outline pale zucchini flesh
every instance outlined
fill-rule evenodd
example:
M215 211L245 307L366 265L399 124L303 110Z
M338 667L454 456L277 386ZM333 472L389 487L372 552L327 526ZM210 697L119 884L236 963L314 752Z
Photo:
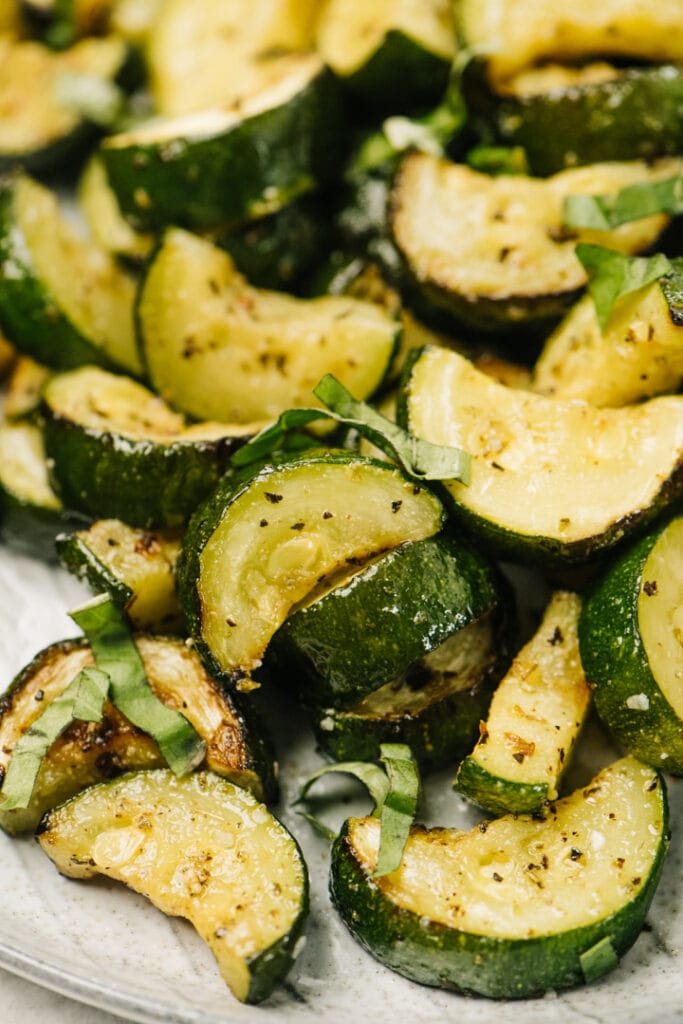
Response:
M581 665L577 629L582 600L576 594L558 591L553 596L537 632L515 657L511 667L497 687L477 745L460 767L455 787L492 812L538 812L548 800L557 799L560 780L569 763L573 749L590 707L590 690Z
M387 376L400 332L400 321L373 303L345 296L327 296L309 300L251 287L224 251L181 229L168 230L147 272L137 307L140 336L150 377L156 389L171 402L191 415L240 423L270 420L289 407L317 405L312 390L326 372L334 374L360 400L372 394Z
M656 397L644 403L617 409L598 409L581 402L562 401L502 386L476 370L467 360L453 351L426 348L415 360L407 381L404 403L406 425L417 435L438 444L461 446L473 456L470 486L455 482L445 483L457 511L477 534L518 557L576 562L610 546L647 521L680 492L683 451L683 399L677 396Z
M119 780L91 788L44 818L39 843L63 874L83 879L99 874L121 881L143 895L166 914L187 918L211 948L222 975L234 996L240 1001L257 1002L266 997L291 966L298 951L308 904L307 870L295 840L253 795L210 773L197 773L180 779L164 770L130 774Z
M677 517L662 533L652 549L644 565L641 588L637 604L638 626L644 650L654 678L663 696L680 722L683 722L683 689L681 685L681 675L683 668L683 519Z

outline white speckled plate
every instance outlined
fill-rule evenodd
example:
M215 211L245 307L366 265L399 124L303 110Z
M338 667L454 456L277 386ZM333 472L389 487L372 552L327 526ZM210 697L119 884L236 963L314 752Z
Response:
M186 922L165 918L134 893L104 881L84 883L63 879L31 839L15 841L0 835L0 966L64 994L135 1021L174 1024L231 1024L251 1020L266 1024L298 1024L322 1017L326 1022L419 1020L423 1024L455 1020L460 1024L483 1024L494 1019L499 1024L577 1024L584 1021L642 1024L656 1017L666 1024L683 1020L683 976L680 950L683 943L683 907L681 888L683 837L677 828L683 812L683 782L670 784L673 842L647 929L614 973L591 987L519 1003L492 1003L416 986L384 969L354 943L337 919L327 897L328 847L289 806L299 780L319 764L311 742L291 739L295 719L280 710L278 734L283 794L280 814L301 841L312 879L312 908L307 943L286 985L258 1009L235 1003L221 980L209 951ZM86 592L63 572L0 550L0 689L43 645L76 633L65 611L83 601ZM425 811L430 823L470 825L477 817L450 789L450 771L429 782ZM336 776L329 784L358 800L350 784Z

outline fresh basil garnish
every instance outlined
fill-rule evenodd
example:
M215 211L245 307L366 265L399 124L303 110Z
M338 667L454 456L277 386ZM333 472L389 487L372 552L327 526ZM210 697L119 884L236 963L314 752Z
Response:
M601 330L605 330L614 306L618 299L642 288L661 278L672 270L671 262L662 254L656 254L650 257L631 257L610 249L581 242L576 248L576 254L588 276L588 290L594 304L597 318Z
M606 936L589 949L579 955L579 960L585 983L590 984L606 974L617 966L618 958L610 937Z
M601 230L605 231L612 230L623 224L658 214L678 215L683 212L683 174L671 178L653 182L636 183L625 187L613 195L572 195L564 198L564 223L567 228Z

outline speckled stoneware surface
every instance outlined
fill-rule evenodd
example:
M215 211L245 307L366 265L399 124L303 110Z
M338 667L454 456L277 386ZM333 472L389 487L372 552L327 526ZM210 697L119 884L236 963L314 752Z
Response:
M615 972L592 987L519 1003L492 1003L417 986L385 970L353 942L331 908L327 894L328 843L315 835L290 805L300 780L321 763L295 714L279 696L271 716L276 725L283 794L279 812L304 848L312 880L312 906L306 943L287 984L257 1009L236 1004L221 981L209 951L186 922L165 918L135 894L108 882L79 883L60 877L32 839L17 841L0 835L0 966L40 984L133 1021L172 1024L299 1024L321 1018L328 1022L420 1020L421 1024L505 1022L540 1024L576 1024L587 1021L626 1024L683 1021L683 915L681 870L683 863L683 782L669 784L673 842L646 930ZM77 632L65 613L87 597L83 588L63 572L0 550L0 687L43 646ZM422 817L430 824L471 825L479 816L451 791L452 770L428 781ZM328 784L343 800L337 817L369 807L351 782L336 776ZM587 776L592 744L587 734L575 770L581 783Z

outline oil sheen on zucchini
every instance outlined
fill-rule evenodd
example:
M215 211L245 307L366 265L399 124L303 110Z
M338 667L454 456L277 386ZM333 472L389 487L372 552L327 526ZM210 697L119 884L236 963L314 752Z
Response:
M593 242L630 254L651 246L668 221L660 215L635 221L608 232L567 232L563 227L563 199L570 194L612 193L629 184L674 176L682 166L676 158L664 159L650 166L644 162L606 163L564 171L547 179L536 179L517 174L493 177L424 153L415 153L403 158L394 187L390 219L393 238L406 263L410 286L425 309L431 307L454 322L485 331L510 329L543 323L562 314L586 283L586 275L574 252L576 241Z
M335 80L316 54L303 54L292 60L291 72L277 83L230 106L216 107L171 118L157 118L104 140L100 150L102 162L123 214L139 230L157 230L171 223L194 229L210 229L258 218L277 210L338 172L342 140L340 108Z
M586 296L573 307L547 340L534 369L532 388L540 393L563 399L579 399L596 406L623 406L661 393L678 391L683 380L683 318L681 304L683 281L683 261L674 258L672 274L621 299L615 306L604 332L598 323L592 298Z
M46 449L55 486L65 506L93 517L118 518L132 526L150 529L180 526L217 483L232 451L255 429L216 423L199 423L189 426L182 415L171 410L162 399L129 378L117 376L92 366L52 376L44 390L42 408Z
M680 684L683 587L683 519L679 516L653 530L614 562L595 584L585 603L579 630L582 657L588 679L595 689L594 698L598 714L620 744L646 762L678 775L683 774L683 703Z
M577 631L582 600L572 592L555 592L538 631L516 656L510 669L498 685L476 747L460 766L455 785L458 790L492 813L537 813L547 802L557 799L560 779L569 763L573 748L590 706L590 692L580 660Z
M678 497L683 486L683 397L665 396L617 409L599 409L582 402L563 401L499 385L454 351L427 347L408 358L399 408L399 421L413 433L436 444L461 446L473 456L470 486L450 481L445 484L458 517L474 535L509 556L542 564L578 564L611 547L644 526Z
M583 983L583 965L600 943L609 948L602 972L612 968L638 937L658 881L668 843L668 817L665 784L657 772L630 757L605 768L588 786L551 805L546 819L511 815L476 826L471 832L413 827L398 871L373 879L379 843L379 821L375 818L349 819L332 852L331 897L350 931L376 958L400 974L420 983L500 999L525 998Z
M453 533L446 532L399 545L373 559L343 583L312 592L287 619L273 640L273 651L277 659L278 671L288 676L312 706L350 708L379 689L396 683L414 667L419 679L419 664L467 625L500 609L509 593L491 563Z
M259 469L226 474L212 496L200 507L189 523L177 572L181 602L194 642L213 670L232 678L246 676L260 665L270 639L296 605L309 600L315 589L341 584L365 562L404 543L434 535L441 529L444 513L439 499L388 463L377 461L343 450L305 452L286 461L270 463Z
M17 348L44 364L66 370L85 364L94 364L139 375L142 370L137 350L133 320L134 280L119 267L108 253L79 235L63 216L56 195L27 176L14 174L0 182L0 322L4 331Z
M451 3L446 0L430 0L417 4L410 0L381 0L370 5L359 4L356 0L329 0L322 5L316 26L316 45L325 61L342 80L346 89L375 109L395 111L437 101L446 86L450 65L455 53L455 30Z
M57 538L56 547L60 562L69 571L88 582L95 593L108 592L119 606L124 608L134 628L161 633L182 631L182 622L175 582L175 566L183 540L179 531L147 531L131 527L119 520L97 520L88 528L69 534L62 534Z
M101 874L120 881L142 894L167 915L186 917L211 948L226 983L238 1001L253 1003L263 1000L288 972L301 946L300 939L308 909L308 879L306 867L295 839L251 793L207 771L177 778L168 769L133 773L89 789L47 815L40 825L39 843L63 875L85 879Z
M166 706L181 711L208 745L204 766L271 800L276 792L273 758L261 724L246 718L243 708L208 675L196 654L181 640L136 634L135 638L152 690ZM88 786L130 770L158 768L166 765L155 741L130 723L113 705L106 701L101 722L73 722L52 745L42 763L28 809L0 810L0 827L13 834L34 829L43 813ZM81 669L94 663L89 645L83 639L59 642L44 649L17 675L0 702L0 768L4 777L14 746L50 701L59 696Z
M359 400L368 397L380 386L389 370L400 332L400 322L376 304L340 295L303 300L283 293L255 289L238 273L229 255L210 243L180 229L168 229L147 269L137 302L138 333L152 385L176 407L191 415L237 423L273 419L286 408L315 404L311 392L323 375L331 371Z

